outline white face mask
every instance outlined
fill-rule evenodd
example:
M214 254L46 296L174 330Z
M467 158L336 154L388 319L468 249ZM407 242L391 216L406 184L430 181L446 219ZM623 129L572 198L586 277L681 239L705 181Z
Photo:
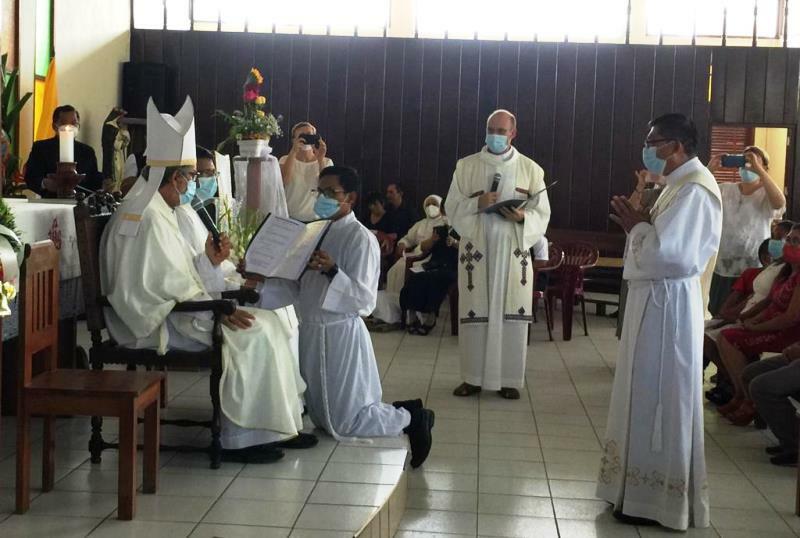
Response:
M314 147L314 146L306 144L302 146L302 149L305 151L312 151Z
M429 218L434 219L440 216L441 214L441 208L435 205L428 205L425 209L426 214Z

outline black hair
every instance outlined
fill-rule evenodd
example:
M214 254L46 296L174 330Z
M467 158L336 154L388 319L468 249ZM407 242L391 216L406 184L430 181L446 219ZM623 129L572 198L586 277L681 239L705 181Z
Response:
M792 273L792 266L788 263L784 261L784 265L780 272L777 276L775 281L783 280L787 279ZM791 232L796 231L800 231L800 224L793 224L792 229L791 227ZM785 220L781 222L786 222Z
M658 117L649 122L649 127L656 129L660 137L680 142L683 146L686 154L691 157L695 156L697 151L698 135L695 124L691 119L680 113L670 113Z
M354 168L346 166L341 166L333 165L325 168L321 171L319 177L321 178L325 176L337 176L341 186L348 194L352 192L358 193L360 189L360 179L357 172Z
M198 145L196 147L196 157L199 161L199 159L208 159L212 161L212 163L215 162L214 154L208 149L202 146Z
M795 224L793 221L787 220L783 220L775 223L775 228L779 228L787 234L791 232Z
M384 195L379 192L371 192L366 199L366 205L369 206L375 203L380 203L382 206L386 206L386 201Z
M53 110L52 119L52 123L56 123L62 113L69 113L74 112L79 122L80 120L80 115L77 109L71 105L62 105L57 107Z
M387 187L394 185L396 190L401 194L405 192L402 184L398 179L397 181L393 181L388 184Z
M765 255L769 255L769 247L770 239L768 238L763 241L760 245L758 249L758 254L759 260L765 256Z

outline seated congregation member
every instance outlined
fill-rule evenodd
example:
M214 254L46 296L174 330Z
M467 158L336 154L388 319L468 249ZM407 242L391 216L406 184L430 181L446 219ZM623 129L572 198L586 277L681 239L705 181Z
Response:
M56 133L54 137L38 141L33 144L25 170L25 180L29 189L45 197L54 197L57 191L57 186L53 180L47 178L48 174L56 172L59 159L59 129L69 127L75 129L77 134L80 129L80 114L72 105L62 105L54 109L52 119L52 127ZM96 156L92 146L74 140L74 155L77 173L86 175L80 185L89 190L99 190L102 186L102 175L99 171Z
M770 236L770 224L785 211L786 200L781 188L777 186L769 173L769 156L762 148L751 146L744 149L743 153L747 164L739 169L740 182L719 182L723 203L723 229L719 250L711 284L710 296L708 308L712 315L717 315L733 284L745 269L756 266L758 261L755 255L758 245L764 238ZM721 167L722 156L718 155L711 159L707 168L713 173Z
M418 217L416 212L405 198L405 194L402 185L398 180L387 185L386 196L389 206L387 207L390 225L393 234L395 234L395 239L401 238L406 235Z
M367 217L361 220L364 226L374 234L378 240L381 253L381 284L385 283L386 274L393 260L396 236L392 232L391 224L386 207L386 201L380 193L374 192L368 195L366 202L368 212Z
M796 465L798 460L798 424L795 408L788 398L800 399L800 338L798 334L798 341L788 347L778 356L764 359L751 364L744 369L742 376L745 385L758 413L778 440L778 445L766 448L767 454L771 455L770 462L776 465Z
M433 232L438 227L447 225L448 221L443 213L442 198L436 195L429 195L423 203L423 209L426 216L414 224L402 238L397 242L396 255L397 259L388 271L385 289L380 291L376 300L376 307L372 315L374 319L380 320L388 324L396 324L400 322L400 294L404 285L406 269L406 256L416 257L425 252L429 252L434 243ZM416 262L417 267L421 267L423 261Z
M458 234L446 224L435 227L430 238L432 242L428 248L423 250L423 254L429 254L427 260L422 263L419 271L412 271L399 294L401 309L407 312L407 326L409 334L428 335L435 326L441 304L447 295L450 288L457 280L458 260Z
M325 167L333 165L333 161L327 157L327 146L324 140L320 138L316 144L309 144L303 135L317 135L316 128L309 122L304 121L294 125L290 132L292 146L288 154L278 159L285 189L286 200L289 216L294 219L306 222L318 219L313 209L319 173Z
M112 307L105 310L106 322L111 336L123 347L155 349L160 355L171 349L198 351L211 346L213 322L210 312L186 313L172 311L176 303L212 299L194 264L198 254L184 236L176 216L176 208L188 201L196 173L193 108L189 99L175 117L159 114L151 100L148 104L147 124L148 160L157 163L147 167L104 231L100 251L102 288ZM259 309L240 308L225 318L223 328L223 368L220 390L222 414L222 445L225 459L253 463L274 461L283 455L277 448L265 445L296 437L302 427L302 401L303 381L297 375L289 342L275 313ZM207 240L203 248L211 266L217 264L226 255L227 241L221 242L221 250Z
M755 416L753 402L746 397L746 390L741 374L748 362L767 352L778 353L796 341L800 330L800 247L800 225L795 225L787 239L783 252L784 267L776 278L771 290L769 298L762 301L741 315L741 327L729 328L722 331L718 341L720 357L735 387L734 397L729 403L719 408L720 413L727 417L733 424L743 426L749 424Z

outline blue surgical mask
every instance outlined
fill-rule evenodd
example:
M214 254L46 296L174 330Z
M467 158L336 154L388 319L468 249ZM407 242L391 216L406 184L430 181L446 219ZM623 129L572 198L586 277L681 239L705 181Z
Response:
M199 186L197 187L196 196L203 201L213 198L217 191L217 181L216 176L212 176L208 177L198 177Z
M782 257L783 253L783 249L785 242L785 240L770 239L768 245L768 251L773 260L777 260L777 259Z
M739 170L739 174L741 178L744 183L752 183L760 179L757 173L749 169L740 166Z
M486 134L485 142L488 148L492 153L499 154L505 152L508 147L508 138L506 135L490 134Z
M658 175L662 175L666 165L666 160L662 159L657 156L657 146L647 146L642 149L642 159L643 163L649 172Z
M322 219L328 219L334 216L340 210L340 201L330 198L324 195L320 195L317 199L314 206L315 213Z
M181 193L178 191L180 195L180 205L191 203L195 196L196 192L197 183L193 180L189 180L187 184L187 188L185 192Z

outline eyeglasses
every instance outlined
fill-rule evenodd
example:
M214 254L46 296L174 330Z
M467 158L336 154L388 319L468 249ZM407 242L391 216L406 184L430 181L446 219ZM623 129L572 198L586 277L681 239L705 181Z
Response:
M312 189L311 192L316 195L323 195L329 198L335 198L338 194L346 192L342 189Z
M220 172L215 170L216 171L206 171L198 172L196 177L199 179L208 178L219 178L220 174Z
M195 171L193 172L182 171L181 173L188 181L192 181L196 180L198 176L198 172Z
M644 140L644 147L651 147L659 144L663 142L670 142L675 140L676 139L668 138L662 138L658 139Z

